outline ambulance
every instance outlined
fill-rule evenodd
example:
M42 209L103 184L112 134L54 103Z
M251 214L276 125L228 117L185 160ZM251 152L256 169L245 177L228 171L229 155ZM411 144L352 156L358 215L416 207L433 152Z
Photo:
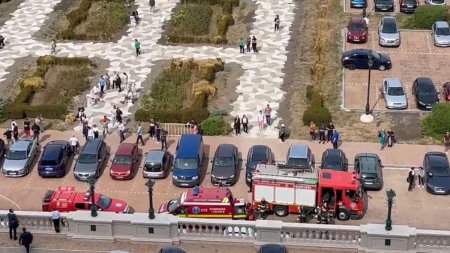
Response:
M238 219L248 219L248 214L245 201L241 198L239 199L234 197L229 188L205 188L197 186L192 189L190 189L180 195L180 196L165 203L160 206L159 213L169 213L180 217L191 218L215 218Z
M340 220L359 219L363 217L366 211L368 203L368 198L356 173L322 169L318 171L312 168L308 168L291 165L284 165L280 164L276 165L258 164L253 171L252 197L253 207L256 208L263 197L269 204L269 208L276 216L286 216L291 213L297 214L301 212L305 214L313 214L318 206L319 206L325 201L335 217Z

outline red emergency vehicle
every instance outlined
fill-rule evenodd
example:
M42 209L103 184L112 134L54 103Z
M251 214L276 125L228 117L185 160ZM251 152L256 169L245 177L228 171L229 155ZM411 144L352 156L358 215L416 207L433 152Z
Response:
M89 210L92 202L91 200L90 191L85 192L76 192L75 187L71 186L60 186L55 190L48 190L45 194L42 205L42 211L50 211L57 210L61 212L67 212L79 210ZM94 198L95 198L95 202L99 211L113 212L118 213L129 213L129 207L125 201L117 199L113 199L105 195L99 193L95 193Z
M319 207L323 202L327 202L329 208L339 220L358 219L363 217L367 208L368 202L367 196L356 173L322 169L318 172L313 169L308 169L285 165L274 165L258 164L253 171L252 199L255 209L263 197L269 204L269 209L278 216L285 216L291 213L296 213L303 212L312 214L318 205Z
M190 189L183 193L178 197L160 206L159 213L169 213L180 217L199 218L218 218L241 219L248 219L248 214L245 201L241 198L239 199L234 197L231 191L227 188L205 188L196 186L192 189Z

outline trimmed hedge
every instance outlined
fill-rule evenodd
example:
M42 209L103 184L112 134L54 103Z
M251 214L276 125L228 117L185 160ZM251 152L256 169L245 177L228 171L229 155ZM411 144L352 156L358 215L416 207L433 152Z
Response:
M315 90L313 86L307 86L306 96L308 100L309 104L303 115L303 121L304 125L309 125L312 120L316 125L327 124L332 121L331 113L327 107L325 107L324 102L323 96Z
M415 12L412 16L407 18L403 23L403 28L410 29L431 29L432 25L437 21L449 21L449 15L446 8L442 6L428 5L421 5L416 8Z
M434 138L442 141L442 136L448 131L450 131L450 104L446 103L438 103L433 106L432 111L427 117L423 120L421 125L423 134Z
M187 108L189 109L184 109L177 111L164 111L162 110L146 111L142 109L138 109L135 113L135 121L139 121L146 122L150 121L150 119L157 119L158 121L170 123L185 123L191 120L195 120L197 122L201 122L206 119L209 115L209 111L205 108Z
M211 136L224 135L228 135L232 130L231 126L225 121L223 117L219 116L211 116L203 121L200 125L200 128L203 135Z

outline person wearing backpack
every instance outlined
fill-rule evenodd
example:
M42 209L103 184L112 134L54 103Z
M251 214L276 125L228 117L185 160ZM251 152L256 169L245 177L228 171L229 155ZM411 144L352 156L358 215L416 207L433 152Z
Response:
M29 232L27 231L25 227L23 227L22 230L22 234L20 236L19 240L19 244L24 246L26 250L26 253L29 253L30 246L33 240L33 235Z
M16 214L15 214L13 209L9 209L9 213L7 215L9 231L9 235L11 240L17 240L17 228L19 225L19 223Z
M274 31L278 31L279 30L280 20L279 15L276 15L275 19L274 20Z

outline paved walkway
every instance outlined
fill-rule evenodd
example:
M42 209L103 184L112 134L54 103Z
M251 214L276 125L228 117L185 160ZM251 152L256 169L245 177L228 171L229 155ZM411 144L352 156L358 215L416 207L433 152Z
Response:
M153 61L165 59L178 58L186 59L192 57L197 59L220 58L227 63L233 62L241 65L245 72L239 79L240 85L235 89L239 95L237 100L232 103L233 107L232 116L247 114L251 125L257 125L256 114L269 103L273 110L274 125L281 121L277 116L277 111L284 94L280 88L283 82L284 74L282 70L287 59L286 50L290 37L290 27L294 17L294 0L271 0L257 1L258 5L251 34L256 36L260 50L260 54L240 54L238 47L224 47L202 46L191 47L179 46L164 46L156 43L162 33L162 25L160 21L162 16L169 21L172 10L179 1L173 0L157 3L156 13L149 13L148 0L137 0L138 9L142 19L139 25L135 26L133 20L127 32L117 43L71 42L59 43L57 47L57 55L63 57L85 57L106 59L110 61L110 66L107 70L110 74L114 71L121 73L125 72L129 74L129 83L134 82L139 89L152 72ZM62 0L26 0L0 30L0 34L6 37L7 46L0 53L0 84L8 73L6 69L14 64L14 60L28 55L39 56L49 55L51 49L50 42L35 41L33 34L38 31L54 8ZM110 112L113 105L120 105L125 116L129 113L130 104L126 105L120 104L125 94L119 95L117 91L109 91L104 102L93 106L88 103L86 112L91 121L98 121L106 112ZM255 128L250 131L250 136L277 138L277 130L271 129L260 132ZM136 37L141 43L143 55L135 57L133 44ZM275 33L273 29L273 20L276 14L280 15L281 23L281 30Z

